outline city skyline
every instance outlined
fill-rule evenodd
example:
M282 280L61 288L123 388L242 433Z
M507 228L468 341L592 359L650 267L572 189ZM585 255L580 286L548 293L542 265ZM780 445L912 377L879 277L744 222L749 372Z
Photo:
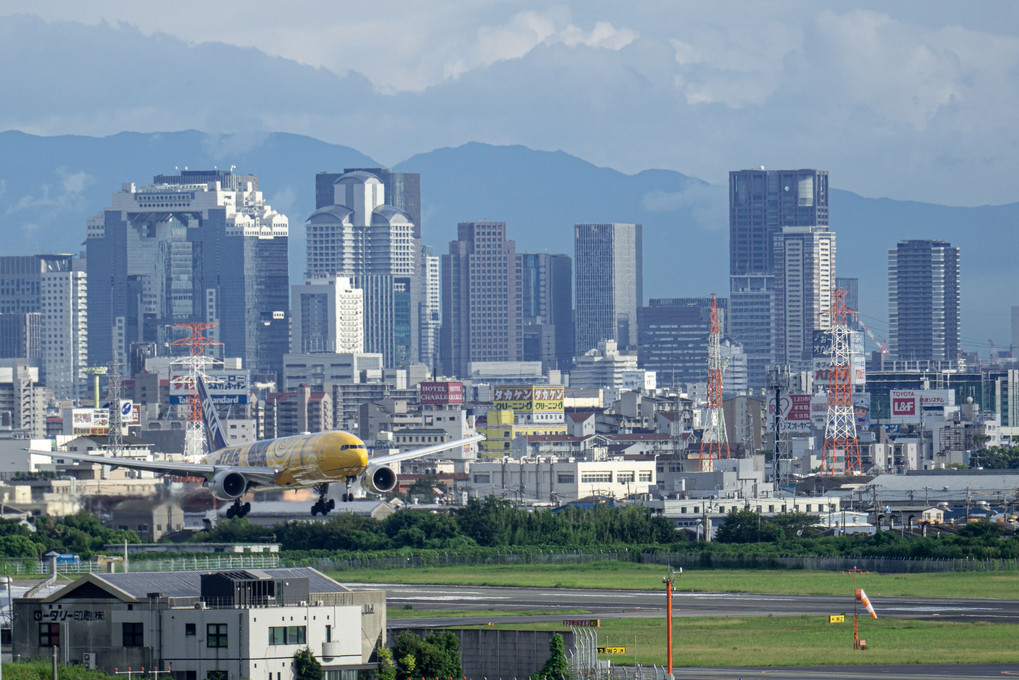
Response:
M419 152L476 141L564 151L631 173L650 168L672 168L722 186L726 172L739 167L825 167L839 176L840 186L863 195L959 205L1002 204L1016 199L1009 173L1019 134L1011 120L1019 98L1019 7L1001 0L965 7L947 1L886 3L864 0L829 7L803 0L780 3L647 2L635 8L609 3L449 3L430 7L394 0L383 16L372 6L341 6L316 0L282 6L256 0L249 14L185 1L174 14L143 3L32 3L16 0L5 3L0 22L11 39L0 48L3 58L22 67L10 75L0 128L46 135L196 129L219 134L241 132L255 139L274 130L356 145L389 167ZM207 63L245 74L266 93L236 112L236 94ZM187 106L145 106L156 100L187 101ZM592 130L627 129L627 135L591 135ZM393 44L393 34L413 37Z

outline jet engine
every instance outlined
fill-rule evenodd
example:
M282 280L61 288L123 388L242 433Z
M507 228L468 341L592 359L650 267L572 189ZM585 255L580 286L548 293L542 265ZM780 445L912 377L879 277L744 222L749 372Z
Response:
M397 484L397 475L388 465L374 465L367 468L364 473L362 480L362 485L365 490L377 494L384 494L393 490Z
M206 483L212 495L219 500L233 500L244 494L247 489L248 485L246 478L239 472L227 470L220 470Z

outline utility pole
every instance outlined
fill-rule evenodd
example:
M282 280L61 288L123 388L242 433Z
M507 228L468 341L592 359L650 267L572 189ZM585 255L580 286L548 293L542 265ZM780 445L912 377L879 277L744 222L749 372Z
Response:
M777 486L781 489L783 478L781 467L781 428L782 420L781 391L786 390L788 396L790 380L789 366L783 365L770 365L767 370L769 388L773 391L775 408L773 421L774 437L774 463Z

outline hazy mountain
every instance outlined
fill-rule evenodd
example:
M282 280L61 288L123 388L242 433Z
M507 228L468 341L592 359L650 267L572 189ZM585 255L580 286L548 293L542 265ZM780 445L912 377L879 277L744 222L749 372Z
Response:
M417 155L393 168L422 174L423 239L441 254L456 235L456 222L485 219L505 221L519 251L573 252L573 223L591 221L639 222L644 225L645 297L697 296L728 292L728 239L727 190L668 170L648 170L632 176L597 166L564 153L536 151L520 146L494 146L474 143ZM258 174L261 188L271 204L291 219L291 277L300 277L305 263L304 219L314 210L314 173L379 164L354 149L291 134L210 135L189 131L151 134L124 133L104 138L70 136L41 137L15 132L0 133L0 210L5 237L1 253L78 252L84 239L86 218L104 209L123 182L149 183L153 175L186 166L197 168L236 166L239 172ZM861 278L861 312L879 336L886 328L887 249L904 238L943 238L962 248L963 344L985 346L988 336L1004 347L1010 342L1009 305L1019 304L1019 281L1013 261L1019 250L1019 204L968 208L870 198L834 189L831 194L831 225L838 235L838 274Z

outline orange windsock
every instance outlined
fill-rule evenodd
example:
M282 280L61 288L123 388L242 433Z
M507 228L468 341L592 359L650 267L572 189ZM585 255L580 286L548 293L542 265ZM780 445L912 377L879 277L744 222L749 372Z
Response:
M878 618L872 605L867 595L863 590L858 588L856 591L856 599L864 605L866 610L872 617L874 619Z

